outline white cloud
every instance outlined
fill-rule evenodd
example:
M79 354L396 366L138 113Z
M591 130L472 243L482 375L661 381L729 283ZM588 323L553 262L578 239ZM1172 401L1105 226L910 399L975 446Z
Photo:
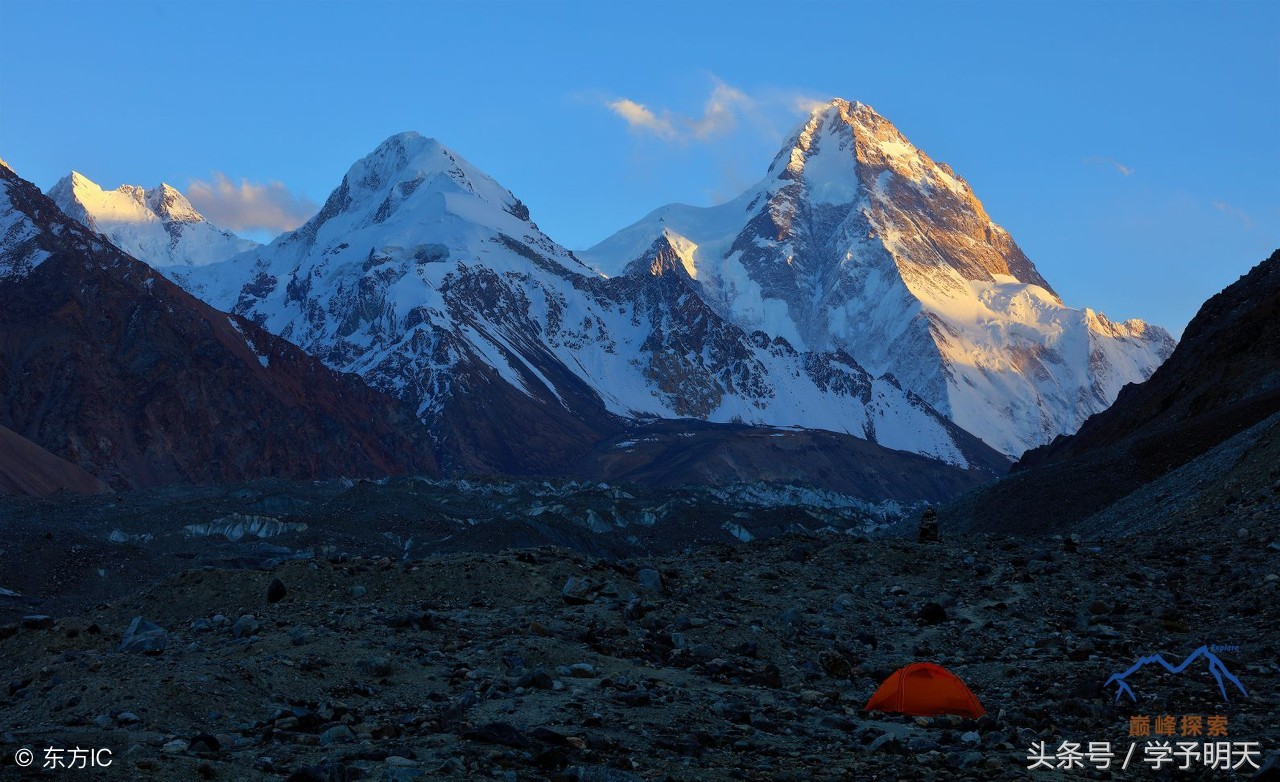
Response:
M722 82L717 82L705 106L702 117L691 122L691 135L700 140L707 140L732 130L737 125L737 112L751 110L755 104L745 93Z
M1134 169L1113 158L1100 156L1094 156L1085 159L1085 163L1111 167L1125 177L1129 177L1134 173Z
M789 97L792 108L795 113L806 115L810 114L815 111L828 105L830 101L816 98L804 95L793 95Z
M236 231L252 231L261 230L277 233L294 229L303 223L318 210L318 206L306 197L293 193L282 182L255 183L243 178L238 185L221 172L214 172L212 182L196 179L190 181L186 194L193 207L216 225Z
M659 117L644 105L625 98L608 102L606 106L623 118L631 127L652 133L660 138L667 139L674 139L677 135L674 126L668 117Z
M754 96L713 77L714 86L699 115L695 116L682 114L665 108L655 109L628 98L620 98L604 102L606 107L625 120L633 130L670 142L684 143L692 141L703 142L719 138L735 130L744 117L759 125L769 125L767 116L780 108L787 113L804 115L827 103L794 93L769 92L765 97Z
M1212 206L1218 211L1224 214L1238 219L1247 230L1253 228L1253 220L1249 213L1239 208L1222 201L1215 201Z

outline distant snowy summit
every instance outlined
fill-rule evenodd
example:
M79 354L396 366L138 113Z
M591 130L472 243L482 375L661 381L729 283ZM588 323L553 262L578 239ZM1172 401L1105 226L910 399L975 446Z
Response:
M1167 331L1134 320L1116 324L1093 310L1067 307L1005 230L993 223L965 180L912 145L892 124L864 104L835 100L815 111L784 145L759 183L734 200L714 207L666 206L581 254L568 251L540 230L519 198L439 142L411 132L394 135L353 165L309 222L261 247L209 225L173 188L103 190L75 173L50 192L71 214L216 307L245 316L345 372L411 403L431 429L447 463L468 469L540 473L572 461L628 426L665 418L828 430L966 468L1043 445L1109 405L1124 385L1145 380L1175 347Z
M803 350L843 350L873 375L890 375L956 423L1004 453L1014 455L1076 429L1090 415L1108 407L1125 384L1145 380L1173 350L1175 340L1164 330L1135 319L1118 324L1091 310L1066 307L1007 232L991 220L966 181L915 147L887 120L864 104L837 99L816 110L778 153L763 179L736 199L714 207L665 206L579 255L607 276L637 273L636 262L660 236L673 247L705 301L724 317L746 329L763 331Z
M116 247L156 268L202 265L222 260L260 245L209 223L179 191L167 184L148 190L136 185L123 185L114 190L105 190L82 174L74 171L54 184L47 194L66 214L109 239Z
M992 462L994 454L890 378L874 378L841 352L806 352L724 320L703 302L692 279L678 274L607 279L539 230L521 200L444 145L414 133L394 135L352 166L317 215L295 231L225 262L173 273L176 279L215 306L245 316L320 357L333 368L358 374L374 387L412 402L441 444L447 466L537 473L582 457L601 441L638 422L686 418L715 422L805 427L846 433L889 448L917 453L964 469ZM671 249L656 241L645 250L645 268L665 268Z

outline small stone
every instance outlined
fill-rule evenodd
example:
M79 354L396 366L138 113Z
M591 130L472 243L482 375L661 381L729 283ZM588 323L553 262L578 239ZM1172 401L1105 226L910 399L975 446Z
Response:
M273 604L283 599L287 594L287 589L281 579L277 578L273 578L267 589L266 597L268 602Z
M197 754L214 754L220 751L221 747L221 743L218 738L210 734L198 734L192 737L190 744L190 749Z
M518 749L526 749L534 746L533 741L524 733L509 723L501 722L493 722L482 725L464 729L458 734L460 738L471 741L502 745Z
M367 591L365 587L361 585L354 585L348 591L349 595L354 598L360 598L366 595Z
M260 628L260 624L253 614L246 614L237 619L232 628L232 635L236 638L248 638L255 634Z
M387 657L373 657L361 662L361 667L373 676L382 677L390 676L394 671L394 666Z
M650 568L642 568L637 573L637 579L640 585L641 589L657 594L662 594L664 591L664 584L661 574L657 570Z
M124 634L119 651L129 653L159 654L164 650L167 644L167 632L159 626L139 616L134 618Z
M837 679L849 679L852 675L853 669L849 660L844 655L830 649L820 651L818 661L821 668L827 676Z
M141 722L141 718L136 714L130 711L126 711L116 715L116 721L120 724L135 724Z
M162 746L161 751L166 754L179 754L186 751L190 745L185 739L175 739L166 743Z
M868 748L871 751L878 751L883 749L885 751L893 751L898 743L897 737L890 733L886 733L873 740Z
M350 743L356 741L356 736L348 726L340 724L330 728L320 734L319 743L323 746L345 743Z
M591 594L595 591L595 587L588 579L577 577L569 577L561 590L562 599L565 603L573 605L582 605L592 602Z
M930 602L921 607L919 617L925 624L930 625L938 624L947 620L947 614L944 608L939 604L935 602Z
M593 678L596 674L594 667L587 663L577 663L569 666L569 675L576 678Z

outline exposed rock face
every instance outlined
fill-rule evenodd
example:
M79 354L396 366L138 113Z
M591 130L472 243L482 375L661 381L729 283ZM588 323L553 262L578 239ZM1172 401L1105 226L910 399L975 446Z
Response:
M663 236L655 237L635 259L644 274L606 280L541 232L517 197L434 140L408 133L393 136L351 168L317 215L298 230L223 264L169 271L183 286L217 306L227 308L298 344L336 369L357 373L374 387L412 403L433 432L446 469L515 474L563 473L589 454L595 444L645 420L677 418L824 429L945 462L962 470L991 463L990 454L891 377L874 377L840 350L813 352L727 320L703 299L680 259L680 247Z
M1064 437L1026 454L1008 478L956 503L946 512L952 523L988 529L1063 529L1079 524L1114 502L1196 461L1209 460L1194 479L1207 485L1235 472L1233 495L1274 492L1277 470L1254 469L1251 453L1273 451L1271 434L1280 428L1280 250L1235 283L1208 300L1188 326L1180 344L1166 363L1145 383L1125 387L1112 407L1088 419L1075 436ZM1147 500L1158 509L1178 487L1171 484ZM1236 443L1230 453L1209 459L1236 437L1255 429L1247 443Z
M843 351L874 377L891 374L898 383L1001 452L1014 455L1077 428L1088 415L1106 408L1124 383L1143 380L1171 353L1174 342L1164 330L1135 321L1113 323L1097 312L1067 308L1006 231L993 223L966 182L913 146L894 126L866 105L837 100L816 111L783 148L760 183L732 201L712 208L667 205L581 255L607 274L651 274L680 265L696 281L699 294L722 316L748 331L760 330L805 352ZM680 259L653 269L637 261L657 237L666 237Z
M82 174L73 171L50 188L48 195L66 214L105 236L113 244L132 256L155 267L200 265L222 260L257 246L256 242L242 238L208 222L179 191L166 183L148 191L137 185L123 185L112 191L104 190Z
M363 385L357 378L334 373L309 355L243 319L214 310L62 213L55 204L5 166L0 169L0 424L117 487L224 482L259 477L370 476L436 470L428 439L409 409Z

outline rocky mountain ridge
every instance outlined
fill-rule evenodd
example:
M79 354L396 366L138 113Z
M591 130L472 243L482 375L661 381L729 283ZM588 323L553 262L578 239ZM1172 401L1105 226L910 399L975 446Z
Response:
M409 132L392 137L354 165L311 222L265 246L216 265L170 271L190 291L300 345L336 369L357 373L376 388L412 403L434 432L447 464L525 474L554 469L585 454L594 444L640 421L687 418L716 422L815 428L850 434L888 448L921 454L961 468L988 463L987 449L890 377L873 377L842 351L801 352L786 341L728 323L699 296L691 280L677 273L606 279L541 232L520 200L440 143ZM660 239L649 247L640 263L668 267L675 250Z
M1136 321L1116 323L1091 310L1067 308L1007 232L990 219L967 182L915 147L887 120L864 104L836 100L817 110L784 145L761 182L729 202L713 207L665 206L580 255L597 269L612 275L636 272L634 262L658 236L672 243L703 298L729 322L785 339L799 350L841 350L874 375L890 374L945 416L1011 457L1076 428L1090 414L1106 408L1124 384L1145 379L1168 355L1175 343L1165 330Z
M73 171L50 188L47 194L65 213L105 237L125 252L157 268L211 263L258 246L256 242L243 238L209 223L176 188L164 183L152 189L126 184L114 190L105 190L79 172Z
M4 165L0 171L0 425L118 489L170 483L209 484L273 475L283 477L381 476L407 472L434 473L436 466L426 433L410 410L362 385L356 378L335 373L301 350L241 318L212 309L68 216L31 184Z

